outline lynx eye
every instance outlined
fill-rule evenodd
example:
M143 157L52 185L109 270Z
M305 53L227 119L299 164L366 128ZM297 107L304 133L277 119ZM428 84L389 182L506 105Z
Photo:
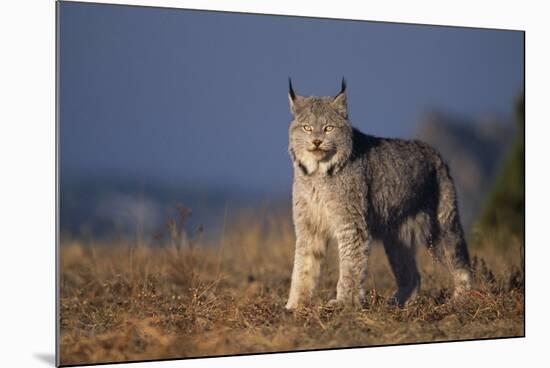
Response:
M324 131L328 133L329 132L333 131L334 127L335 126L329 125L328 125L324 127Z
M312 131L312 127L308 125L303 125L302 128L304 131L310 133Z

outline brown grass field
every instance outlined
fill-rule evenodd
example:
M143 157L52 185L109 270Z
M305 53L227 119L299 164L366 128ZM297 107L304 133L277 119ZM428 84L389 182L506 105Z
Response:
M402 308L387 304L395 285L384 251L380 246L374 246L369 260L368 301L360 310L330 308L325 304L334 294L338 274L336 249L331 245L317 298L314 303L293 313L284 310L292 270L294 233L288 216L271 216L263 220L253 216L241 216L229 221L220 239L209 244L199 236L186 238L177 222L170 223L171 235L160 241L163 245L153 247L145 241L121 241L85 244L81 241L68 238L62 240L60 250L60 350L62 365L108 362L208 356L440 341L520 336L524 336L524 281L522 252L519 241L503 236L481 241L470 249L474 271L474 288L461 300L450 300L450 279L444 268L431 258L426 250L420 250L418 261L422 277L422 290L418 298Z

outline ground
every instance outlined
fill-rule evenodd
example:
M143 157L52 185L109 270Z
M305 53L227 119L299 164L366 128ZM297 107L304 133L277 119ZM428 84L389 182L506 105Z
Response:
M337 253L331 245L319 292L312 305L293 312L284 309L289 288L293 257L294 234L288 216L243 216L228 220L219 240L202 240L200 232L190 237L183 233L184 224L170 223L170 237L153 241L127 239L94 241L64 237L60 249L60 325L61 361L62 365L284 351L518 336L524 336L524 287L523 260L519 241L505 237L493 237L471 247L474 272L474 288L460 300L449 299L452 292L449 274L424 250L420 250L418 261L422 277L422 290L417 299L402 308L387 303L396 287L382 247L374 246L369 260L368 299L362 309L330 308L326 302L334 297L337 278Z

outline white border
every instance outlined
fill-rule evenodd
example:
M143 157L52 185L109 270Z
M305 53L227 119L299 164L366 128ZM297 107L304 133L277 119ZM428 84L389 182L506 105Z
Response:
M83 2L157 6L162 7L230 11L269 14L309 16L329 18L359 19L398 22L493 28L523 29L525 14L525 9L518 9L518 5L508 1L501 1L497 8L493 8L489 17L483 10L491 7L476 1L467 0L460 2L448 2L434 1L384 1L384 5L369 1L356 2L352 1L293 1L289 0L273 1L251 1L195 0L119 0L105 1L83 0ZM464 10L469 9L474 11L468 12L468 17L464 19ZM431 11L418 11L425 7ZM432 13L436 9L437 17Z
M515 1L353 1L343 0L326 2L286 1L228 1L114 1L95 2L133 4L311 16L514 29L526 29L527 163L527 338L520 339L392 347L239 357L145 363L139 366L184 367L207 367L223 365L229 367L331 366L344 364L383 365L455 367L488 365L502 367L515 367L540 359L545 362L546 330L549 326L547 273L549 252L545 231L549 188L547 139L549 135L548 76L549 58L547 17L544 5ZM3 247L0 268L2 284L0 310L1 366L47 366L54 352L54 212L54 1L33 1L13 0L1 3L0 38L2 49L0 60L0 154L2 175L1 188L0 243Z

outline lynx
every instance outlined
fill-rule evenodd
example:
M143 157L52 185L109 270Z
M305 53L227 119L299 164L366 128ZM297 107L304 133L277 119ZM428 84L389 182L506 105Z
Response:
M335 298L328 303L361 306L364 302L369 250L374 241L382 242L397 284L397 289L392 301L401 306L417 294L420 287L420 276L417 268L415 256L417 246L424 244L444 263L453 277L455 297L470 288L470 261L457 206L457 195L448 167L436 150L421 141L384 138L367 135L352 126L348 118L346 86L344 79L340 91L335 97L297 96L289 79L289 101L293 119L289 128L289 150L294 170L292 197L294 223L296 235L295 255L289 297L285 308L292 309L310 302L319 281L321 266L329 241L337 242L339 261L339 276Z

